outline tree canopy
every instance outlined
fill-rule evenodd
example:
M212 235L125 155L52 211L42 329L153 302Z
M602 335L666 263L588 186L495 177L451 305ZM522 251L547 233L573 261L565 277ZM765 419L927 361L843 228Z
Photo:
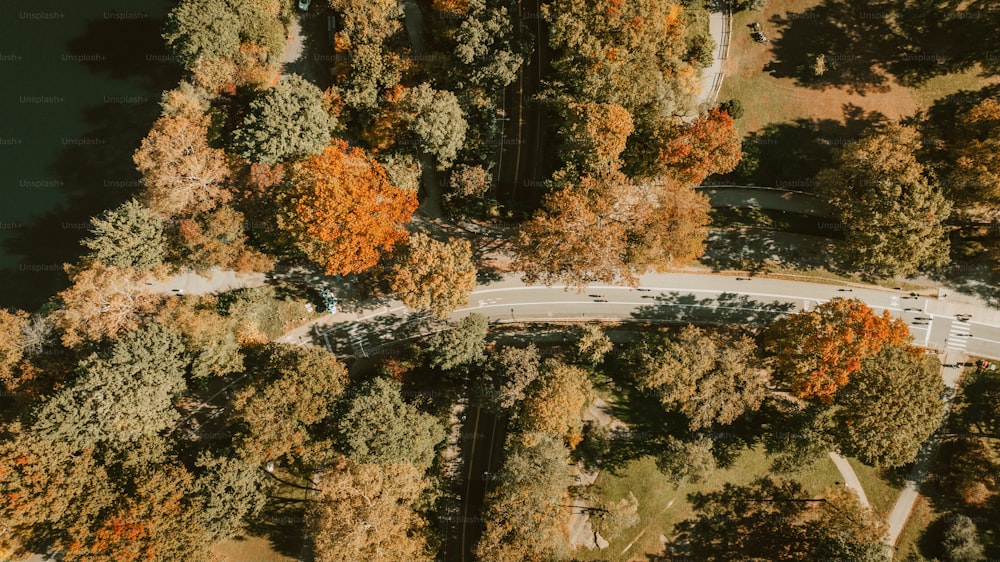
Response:
M446 90L435 90L426 82L406 91L400 103L408 114L409 127L420 143L423 151L434 156L438 163L438 171L450 168L464 144L466 135L467 125L462 109L455 94Z
M649 337L631 350L630 363L633 378L639 387L652 393L666 408L679 411L687 418L689 428L694 431L710 427L714 424L727 425L739 418L744 412L758 410L767 393L767 375L757 359L755 342L745 336L729 338L707 332L700 328L689 326L667 337Z
M115 209L107 211L99 218L92 219L92 236L83 240L82 244L90 250L89 256L111 266L125 269L148 270L162 263L165 256L165 238L162 218L154 212L137 201L133 198Z
M835 166L822 171L816 176L820 189L838 209L847 230L842 252L844 259L860 272L876 277L910 275L928 268L938 267L948 262L949 242L942 222L950 215L951 205L936 186L926 168L917 159L916 154L921 148L921 137L913 126L890 124L865 135L856 143L846 146L835 159Z
M429 311L439 318L445 318L454 310L467 303L476 282L476 271L470 243L466 240L450 239L446 242L439 242L422 233L410 235L393 270L391 288L405 305L413 309Z
M348 562L363 560L375 562L420 561L432 561L434 557L429 541L432 531L427 521L413 509L414 503L429 484L423 477L420 470L409 464L380 465L343 461L336 466L320 474L319 489L311 502L307 512L307 520L315 543L316 559L331 562Z
M209 122L206 116L186 117L161 117L155 122L150 132L134 154L133 159L142 177L142 181L146 189L144 196L150 208L167 217L188 212L208 210L231 199L231 193L224 187L230 173L223 150L210 147L206 138Z
M345 142L337 141L325 149L323 153L304 162L299 166L293 179L293 186L285 201L283 214L279 216L279 225L290 233L301 250L311 259L322 265L329 276L362 272L374 266L382 255L406 238L407 234L401 225L409 221L417 206L416 193L391 186L382 167L359 148L349 148Z
M764 335L765 349L777 355L777 371L788 379L795 394L801 398L830 403L836 392L848 382L852 374L860 369L863 360L876 354L885 346L904 344L912 338L903 319L893 319L887 310L878 315L860 300L834 298L807 311L802 311L778 319L767 328Z
M436 333L427 340L427 350L430 365L443 370L449 370L481 361L484 357L485 340L489 326L487 318L481 314L473 313L463 318L452 328Z
M242 429L236 439L241 455L253 461L275 460L287 454L300 452L317 426L331 415L347 383L347 369L326 349L300 347L291 345L272 344L263 350L259 365L250 383L236 394L234 402L234 418L240 422Z
M944 412L944 386L940 372L940 366L936 359L925 357L922 350L906 346L890 345L863 361L860 368L837 396L841 446L846 452L878 467L895 467L904 465L915 460L921 446L940 425Z
M154 322L139 329L125 333L114 341L106 352L91 355L81 361L79 378L54 396L35 413L33 430L49 438L69 442L81 449L102 442L130 443L147 436L155 435L171 427L180 417L172 402L186 389L185 372L187 361L180 335Z
M249 161L260 162L270 165L321 154L327 146L336 123L325 108L322 91L298 75L292 74L286 76L273 88L251 102L244 120L234 133L234 141L242 157Z
M380 377L365 383L348 397L346 406L336 422L341 445L348 457L359 463L399 464L406 463L421 467L429 467L433 459L435 447L445 439L444 429L434 416L423 412L403 400L400 384L394 380Z

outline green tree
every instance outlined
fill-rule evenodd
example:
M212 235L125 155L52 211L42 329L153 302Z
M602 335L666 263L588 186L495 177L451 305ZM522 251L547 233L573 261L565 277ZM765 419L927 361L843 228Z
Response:
M775 411L769 412L767 419L773 420L764 435L764 444L768 454L772 456L771 471L784 474L800 471L811 466L818 460L826 455L834 446L833 430L835 426L834 409L816 404L811 404L803 408L797 404L784 401L774 401Z
M418 233L410 236L393 270L391 288L407 307L430 312L440 319L444 319L457 308L467 304L476 281L476 271L471 246L467 240L451 239L446 242L439 242L422 233Z
M603 511L589 518L594 532L599 533L605 538L610 540L616 538L626 529L634 526L639 523L640 519L638 512L639 502L633 493L629 490L628 495L615 502L606 501L598 506Z
M462 366L480 362L484 357L485 340L489 326L487 317L477 313L473 313L463 318L452 328L436 333L427 340L427 350L430 366L444 370L450 370Z
M357 462L387 464L408 463L420 467L429 467L433 459L435 447L445 439L445 430L434 416L423 412L402 399L400 383L393 380L379 377L365 383L353 393L337 423L341 445L348 457Z
M524 57L516 51L511 16L506 6L499 5L483 0L469 0L467 16L455 31L455 56L461 65L462 73L468 83L458 84L463 88L474 86L488 92L494 92L506 87L516 79L518 70L523 63Z
M36 410L32 429L47 438L65 441L81 448L104 442L133 443L144 437L155 435L173 426L180 417L173 403L186 389L185 373L187 363L181 338L177 333L155 322L126 333L114 341L108 350L90 355L79 363L80 376L73 384L61 390Z
M149 270L162 263L165 255L165 239L162 219L157 214L134 199L124 203L115 209L105 212L102 217L92 219L92 236L80 242L90 250L89 257L103 262L114 267L141 270Z
M689 326L670 336L648 338L632 350L630 360L632 375L638 386L656 396L667 409L679 411L688 418L688 426L693 432L716 425L729 425L747 411L755 411L760 407L767 393L767 373L761 367L756 357L756 344L745 336L731 338L709 333L699 328Z
M213 541L219 541L231 538L243 532L248 521L261 512L268 499L268 494L272 482L258 466L249 464L242 459L223 456L213 456L207 453L200 456L197 463L202 472L195 480L193 486L193 493L200 501L198 507L198 516Z
M258 369L247 386L238 392L234 400L234 417L243 426L235 440L242 456L250 461L276 460L290 453L299 453L322 422L330 416L346 385L348 377L346 368L328 350L317 348L303 348L291 345L271 344L263 352Z
M942 548L944 552L944 559L948 562L974 562L983 560L984 554L984 548L979 539L975 523L968 516L961 514L952 514L949 518L943 534Z
M347 461L320 475L319 489L307 509L307 521L315 541L316 559L331 562L350 562L361 560L376 562L429 561L434 559L430 542L432 531L427 521L415 511L414 505L429 483L423 478L420 470L408 464L363 464Z
M445 170L451 167L465 141L467 126L464 114L456 96L450 91L433 89L427 82L406 91L401 103L409 115L410 129L420 142L424 151L437 159L439 170Z
M183 0L168 15L164 38L168 47L186 68L193 68L200 62L209 59L230 57L239 50L241 25L238 14L229 0Z
M593 391L591 382L586 372L578 367L564 364L554 359L550 359L543 363L541 374L526 389L526 396L521 406L520 419L524 431L528 433L544 433L562 436L574 447L582 437L582 414L592 398Z
M922 445L940 425L944 412L944 387L937 359L925 357L921 349L895 345L885 347L877 354L863 361L859 370L837 396L838 413L841 443L846 452L878 467L895 467L904 465L915 459Z
M841 219L848 228L842 250L843 258L859 271L877 277L908 275L944 265L948 260L949 244L943 221L949 217L951 205L934 185L929 173L915 156L921 147L921 137L914 127L894 123L870 132L856 143L848 146L835 158L835 167L819 172L817 179L820 189L840 211Z
M814 560L850 560L860 562L890 562L886 550L887 526L873 510L861 505L855 492L846 486L826 490L823 501L819 506L816 518L804 524L818 540L814 545Z
M599 325L595 324L585 324L578 327L576 331L577 340L576 345L576 355L579 361L592 366L600 364L603 360L606 354L613 349L613 345L610 339Z
M378 106L380 94L399 84L404 66L400 58L389 50L384 43L401 29L402 6L393 0L331 0L330 6L338 12L338 31L333 42L337 51L350 54L349 62L334 69L335 81L341 89L344 102L349 107L361 110L371 110Z
M0 548L27 555L49 545L66 548L75 541L90 535L97 526L96 521L100 514L110 506L117 494L117 484L108 474L100 456L92 447L77 449L64 441L49 439L18 424L4 426L5 435L0 444L0 516L4 523L0 527Z
M506 346L491 354L488 358L484 375L479 380L487 403L497 410L505 413L515 408L525 397L525 391L540 374L540 359L537 348L532 343L524 348Z
M706 437L699 437L692 440L684 441L672 436L668 436L663 444L658 446L658 452L655 457L656 467L676 485L686 482L697 483L708 477L716 468L716 462L713 453L713 443L711 439Z
M562 507L570 481L568 467L570 463L568 450L559 436L542 434L529 444L514 440L498 477L503 483L488 494L484 513L485 529L474 551L479 559L500 562L537 562L569 559L569 553L563 528L568 522L568 512Z
M246 117L234 133L234 142L241 157L253 162L261 162L272 166L278 163L321 154L329 144L331 133L337 124L324 107L323 92L295 73L284 77L280 83L250 103Z

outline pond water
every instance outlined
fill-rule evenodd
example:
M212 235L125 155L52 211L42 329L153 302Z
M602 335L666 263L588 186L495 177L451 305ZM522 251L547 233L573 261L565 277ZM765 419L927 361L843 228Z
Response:
M76 261L83 252L78 241L87 234L90 217L131 197L139 190L138 175L130 158L158 115L160 94L178 81L181 69L167 55L160 34L166 14L174 3L166 0L3 0L0 4L0 210L0 307L18 307L33 311L68 283L61 264Z

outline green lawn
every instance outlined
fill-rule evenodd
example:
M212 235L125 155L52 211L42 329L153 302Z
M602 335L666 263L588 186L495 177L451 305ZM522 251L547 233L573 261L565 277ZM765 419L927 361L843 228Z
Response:
M574 553L580 560L597 560L624 561L661 551L662 545L659 536L673 537L673 525L693 515L687 497L692 492L718 490L725 483L745 484L760 476L770 475L770 463L762 449L760 447L745 452L731 468L717 471L698 485L686 484L676 488L660 473L651 457L634 460L621 469L617 476L607 472L601 473L596 483L610 500L615 501L626 496L631 491L639 500L640 522L611 541L609 548L601 551L581 549ZM822 458L811 470L787 476L800 482L811 495L816 496L842 478L834 465L828 458ZM634 543L627 551L622 552L630 543Z
M872 506L885 518L890 513L902 490L903 489L893 484L881 474L879 469L865 464L860 460L853 458L847 458L859 479L867 497Z
M920 554L919 542L927 529L939 515L924 496L919 496L910 515L897 540L895 558L902 561L911 553Z

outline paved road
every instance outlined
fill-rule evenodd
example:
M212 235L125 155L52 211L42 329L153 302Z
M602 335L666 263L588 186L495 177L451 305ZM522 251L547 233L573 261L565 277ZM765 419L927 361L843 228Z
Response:
M702 69L700 80L700 91L696 101L698 108L707 108L714 105L718 92L717 86L721 86L721 81L724 75L723 67L726 59L727 50L725 40L726 23L724 14L720 12L712 12L709 16L709 32L716 46L713 62L710 67Z
M834 452L830 452L829 456L841 474L844 479L844 485L856 492L860 504L866 508L871 507L858 477L847 459Z

